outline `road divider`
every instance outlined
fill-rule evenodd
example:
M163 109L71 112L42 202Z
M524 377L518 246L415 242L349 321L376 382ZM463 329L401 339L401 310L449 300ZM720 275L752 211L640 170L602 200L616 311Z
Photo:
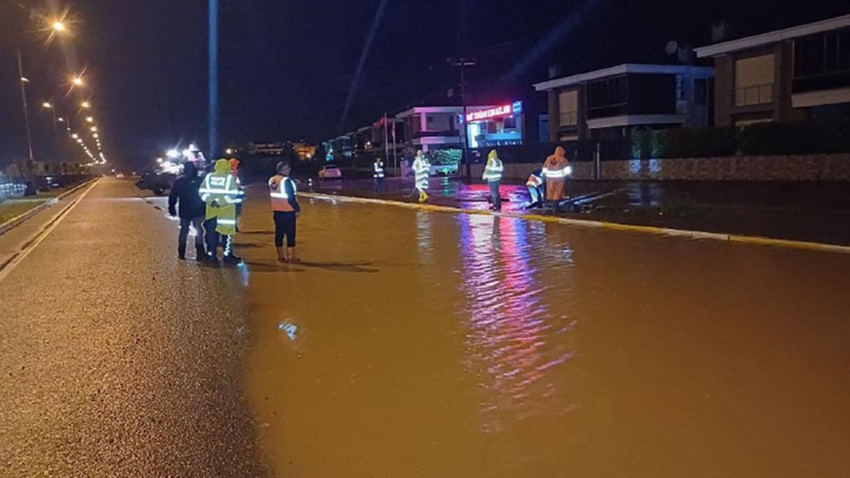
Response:
M0 282L7 277L9 273L27 257L61 222L82 200L99 182L101 178L96 178L85 183L76 188L67 192L62 196L66 196L84 186L89 186L80 195L75 198L56 215L51 221L44 225L34 237L27 242L14 254L10 258L0 265Z
M84 182L81 184L65 192L54 198L49 199L44 203L37 206L7 221L0 225L0 235L2 235L18 226L39 213L56 204L60 201L94 181L96 181L100 178L95 178Z
M323 200L384 205L437 212L486 215L506 217L538 222L559 224L587 228L601 228L616 231L657 235L702 240L709 240L741 244L758 245L839 253L850 254L850 246L839 245L761 237L676 229L567 218L537 214L504 213L485 210L473 210L456 207L427 204L410 203L400 201L350 196L333 195L318 193L299 192L299 196Z

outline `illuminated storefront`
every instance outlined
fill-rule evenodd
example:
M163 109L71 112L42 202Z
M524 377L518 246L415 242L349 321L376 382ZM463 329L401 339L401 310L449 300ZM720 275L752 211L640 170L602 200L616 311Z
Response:
M524 119L523 104L520 100L498 106L478 109L470 108L466 118L468 125L468 138L470 147L473 148L522 144L524 139Z

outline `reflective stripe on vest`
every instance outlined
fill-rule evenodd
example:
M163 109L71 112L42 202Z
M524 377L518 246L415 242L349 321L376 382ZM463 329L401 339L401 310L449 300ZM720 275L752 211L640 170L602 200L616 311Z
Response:
M272 210L287 212L294 211L294 209L288 201L289 197L286 191L286 182L289 181L292 186L293 193L296 193L296 185L287 177L277 175L271 178L269 182L269 186Z

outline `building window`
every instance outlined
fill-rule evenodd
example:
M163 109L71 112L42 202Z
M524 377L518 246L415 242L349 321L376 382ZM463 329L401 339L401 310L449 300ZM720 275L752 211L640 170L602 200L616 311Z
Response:
M735 61L735 91L734 102L735 106L749 106L773 103L773 88L775 59L774 54L770 54L740 59Z
M833 89L850 87L850 28L839 31L800 39L794 42L794 69L793 92L799 93L827 89Z
M588 118L595 118L617 116L625 114L628 100L628 89L627 78L623 76L596 81L588 84Z
M560 118L559 125L562 127L569 127L577 125L578 115L578 90L567 90L559 93L559 106Z
M706 105L708 97L708 79L694 79L694 105Z

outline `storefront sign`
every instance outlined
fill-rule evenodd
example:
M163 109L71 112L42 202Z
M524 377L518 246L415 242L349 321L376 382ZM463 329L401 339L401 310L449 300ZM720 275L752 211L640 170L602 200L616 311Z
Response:
M518 114L522 113L522 102L516 101L515 103L479 111L471 112L467 114L467 121L470 122L481 121Z

